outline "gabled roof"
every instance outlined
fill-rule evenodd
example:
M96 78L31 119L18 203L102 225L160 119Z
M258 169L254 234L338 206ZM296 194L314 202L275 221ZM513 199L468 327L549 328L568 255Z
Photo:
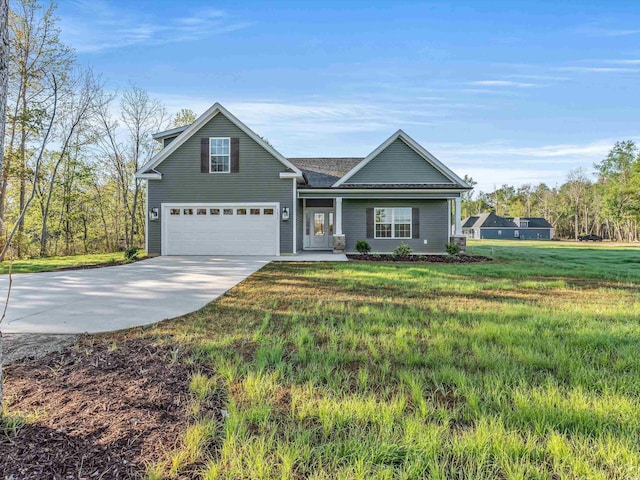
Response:
M501 217L492 212L467 217L462 223L462 228L517 228L515 229L521 228L518 221L528 221L530 225L526 228L552 228L551 224L545 219L541 217L518 217L514 218L508 217Z
M347 183L347 180L364 167L395 141L400 138L403 141L420 156L446 177L454 184L460 188L471 189L472 187L459 177L443 164L434 156L402 130L401 129L396 132L366 157L335 183L331 186L337 187Z
M289 160L301 170L307 179L309 186L326 188L330 187L362 160L362 157L354 158L355 157L337 158L322 157L320 158L289 158Z
M474 216L469 217L462 222L462 228L494 228L498 227L509 228L519 228L511 219L501 217L492 212L484 213Z
M516 224L520 221L528 221L528 228L552 228L552 226L545 218L541 217L518 217L513 219Z
M294 165L281 154L243 123L233 115L224 107L219 103L215 103L192 124L188 126L167 146L160 151L136 172L136 176L140 178L149 170L153 170L170 155L174 152L200 129L204 125L219 113L223 115L230 121L239 128L291 171L294 176L302 181L303 175L300 169ZM166 132L160 132L160 134L166 134ZM163 135L166 137L172 135Z

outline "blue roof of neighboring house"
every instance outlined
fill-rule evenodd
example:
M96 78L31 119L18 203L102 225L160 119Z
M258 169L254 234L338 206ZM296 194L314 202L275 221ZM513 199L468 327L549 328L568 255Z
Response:
M492 212L467 217L462 223L462 228L552 228L552 225L545 219L541 217L518 217L514 218L510 217L501 217ZM520 221L528 221L528 227L520 227Z

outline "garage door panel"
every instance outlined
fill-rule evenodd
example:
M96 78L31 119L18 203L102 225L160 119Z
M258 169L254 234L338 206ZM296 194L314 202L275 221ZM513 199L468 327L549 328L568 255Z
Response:
M180 206L178 215L171 215L178 207L164 207L163 221L164 239L163 254L168 255L276 255L279 249L278 240L279 223L276 215L264 215L264 208L276 212L277 207L271 204L239 206L230 207L225 205L211 204L212 205ZM197 210L206 207L206 215L197 215ZM237 215L237 210L246 208L246 215ZM260 215L250 215L251 209L259 209ZM223 215L224 210L233 209L233 215ZM184 214L185 209L192 209L193 215ZM212 209L220 214L211 214Z

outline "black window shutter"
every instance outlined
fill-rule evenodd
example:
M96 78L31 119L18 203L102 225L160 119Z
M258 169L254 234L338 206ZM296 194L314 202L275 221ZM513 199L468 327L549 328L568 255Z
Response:
M230 138L230 173L239 173L239 138Z
M209 151L210 145L209 138L201 138L201 173L210 173L210 158Z
M366 211L366 238L374 238L374 209L372 208L367 208Z
M420 238L420 233L419 212L419 208L415 207L413 208L412 209L412 238L416 239Z

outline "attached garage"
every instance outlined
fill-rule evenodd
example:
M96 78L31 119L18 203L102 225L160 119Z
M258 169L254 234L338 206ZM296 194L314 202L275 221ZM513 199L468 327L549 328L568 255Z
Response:
M163 204L161 217L162 229L162 255L279 255L279 205L275 203L256 203L234 204L223 203L211 204L196 203L188 204Z

